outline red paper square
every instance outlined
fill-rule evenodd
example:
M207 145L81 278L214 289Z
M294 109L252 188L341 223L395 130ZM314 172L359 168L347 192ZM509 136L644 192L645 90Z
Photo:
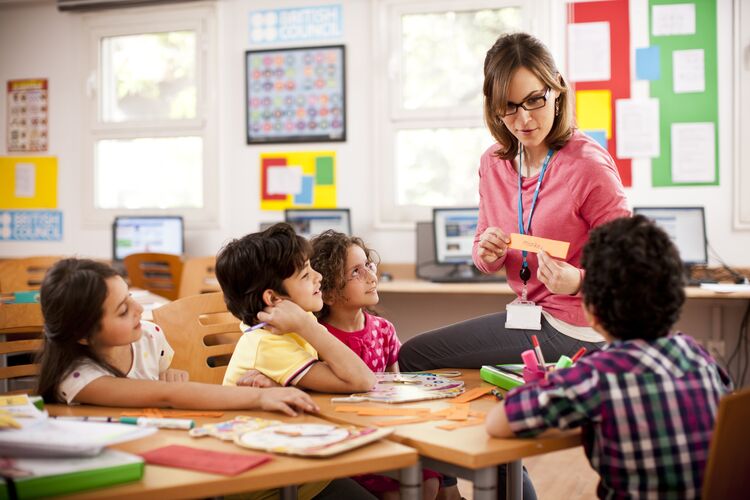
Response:
M150 464L189 469L226 475L236 475L271 460L272 456L263 454L239 454L214 451L178 445L171 445L146 452L140 455Z

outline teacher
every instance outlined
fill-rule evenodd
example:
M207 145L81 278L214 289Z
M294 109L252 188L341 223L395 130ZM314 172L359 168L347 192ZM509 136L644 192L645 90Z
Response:
M563 354L572 356L581 346L593 351L602 347L604 339L589 326L582 310L580 291L584 271L580 267L582 250L592 229L613 219L630 215L620 178L612 157L595 141L575 128L572 116L573 103L570 89L558 70L548 49L536 37L523 33L502 35L487 53L484 65L484 119L496 142L481 157L479 169L479 215L473 250L473 260L477 268L486 273L493 273L504 267L509 285L521 297L526 279L528 300L542 307L541 330L506 329L506 312L495 313L451 325L416 336L403 345L399 355L401 371L419 371L446 367L477 368L486 364L520 363L522 352L532 347L531 335L536 333L546 362L554 362ZM510 232L570 242L566 259L556 259L545 253L524 252L509 248Z

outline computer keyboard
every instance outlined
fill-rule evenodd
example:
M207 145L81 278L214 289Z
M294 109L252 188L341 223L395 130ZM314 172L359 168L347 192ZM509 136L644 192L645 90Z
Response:
M460 275L448 275L442 276L430 277L429 281L436 283L503 283L507 281L504 276L490 275L464 276Z

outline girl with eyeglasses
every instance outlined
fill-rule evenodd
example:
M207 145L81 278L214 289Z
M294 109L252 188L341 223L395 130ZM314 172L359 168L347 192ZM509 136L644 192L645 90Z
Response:
M324 305L316 315L329 332L343 342L363 360L373 372L399 372L398 353L401 345L392 322L371 313L370 309L379 302L377 269L378 257L375 251L367 247L362 239L331 230L327 230L312 239L313 254L310 260L312 267L322 274L321 289ZM399 483L394 479L372 473L352 478L381 499L394 500L399 498ZM442 475L424 468L423 473L423 499L434 500L440 487Z
M614 219L630 214L619 173L610 154L594 140L576 128L572 117L573 95L547 48L537 39L525 32L501 35L487 53L484 64L484 119L496 142L481 157L479 168L479 215L473 250L473 259L477 268L486 273L493 273L505 268L508 283L518 296L542 307L540 330L506 328L507 312L500 312L462 322L419 335L404 344L398 360L403 370L413 371L443 368L479 368L484 365L520 362L522 352L531 347L530 334L537 334L545 360L554 362L563 354L570 356L583 346L590 352L603 346L604 339L590 327L583 312L580 291L584 272L581 265L582 250L592 229ZM542 251L537 254L509 248L511 232L571 243L566 258L554 258Z

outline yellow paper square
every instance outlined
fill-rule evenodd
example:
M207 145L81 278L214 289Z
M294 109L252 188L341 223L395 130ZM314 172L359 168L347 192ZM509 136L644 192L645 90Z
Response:
M612 135L612 99L610 90L581 90L576 92L576 118L578 128L582 130L605 130L607 139L611 139Z
M52 209L57 208L57 157L28 157L14 156L12 157L0 157L0 209ZM28 164L33 165L34 175L34 187L32 196L16 196L16 164Z

